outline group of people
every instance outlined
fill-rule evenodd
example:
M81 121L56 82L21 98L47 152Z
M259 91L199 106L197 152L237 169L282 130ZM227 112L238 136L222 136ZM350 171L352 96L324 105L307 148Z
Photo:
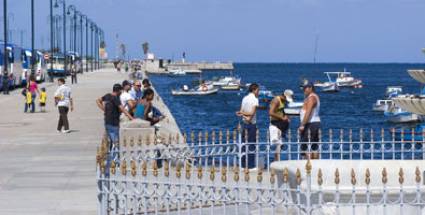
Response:
M30 110L31 114L35 112L35 103L37 95L38 93L39 97L39 102L40 110L41 112L45 112L46 101L47 99L46 89L42 86L41 91L39 90L38 85L34 76L32 74L29 79L29 81L23 89L21 93L25 98L25 102L24 111L26 113Z
M319 155L317 152L318 148L318 144L314 142L319 142L320 118L319 114L320 110L320 98L315 92L313 83L307 82L302 86L305 98L303 106L300 112L300 124L298 129L300 133L301 151L304 158L318 159ZM260 88L259 90L259 85L254 83L249 86L249 94L243 98L240 110L236 112L236 115L242 118L242 130L244 131L242 135L242 142L254 143L257 141L256 136L257 131L256 120L256 112L260 108L258 99ZM284 109L287 103L285 94L283 93L275 97L274 97L270 104L269 108L270 126L270 139L282 139L286 137L286 134L289 127L290 119L285 113ZM242 162L242 166L250 169L255 168L255 153L256 146L252 144L244 145L242 150L246 154L241 158ZM307 143L311 142L310 147ZM279 133L279 137L275 136Z
M144 79L141 83L138 79L133 85L130 81L125 80L120 84L114 84L111 93L108 93L96 100L97 105L104 113L104 121L105 129L109 138L112 143L115 143L119 141L119 134L120 122L126 122L137 118L149 121L151 126L157 123L165 117L158 109L153 106L154 92L148 79Z

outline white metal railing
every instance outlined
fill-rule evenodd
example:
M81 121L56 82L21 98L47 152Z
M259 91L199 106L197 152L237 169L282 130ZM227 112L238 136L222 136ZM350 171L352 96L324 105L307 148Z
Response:
M278 160L292 161L301 159L300 153L312 153L312 142L300 143L298 137L293 137L289 134L279 147L269 142L243 143L241 132L234 131L199 133L196 141L194 132L183 137L185 144L173 144L179 142L177 135L158 142L149 137L141 137L122 140L120 144L115 145L116 153L109 153L109 145L105 139L99 148L97 158L97 170L99 209L99 214L162 214L204 214L220 212L227 214L318 214L323 213L340 214L421 214L425 203L423 198L424 192L422 175L424 170L418 166L401 168L390 176L387 170L391 166L372 172L368 169L362 172L351 169L350 177L343 182L339 169L330 170L324 166L312 167L310 160L301 162L305 164L305 168L295 168L288 163L282 162L285 166L280 169L272 168L271 162ZM344 136L344 131L339 131L339 142L333 138L333 131L328 132L328 136L321 136L318 151L321 160L420 160L424 158L423 142L414 137L415 133L410 133L410 137L404 132L387 134L382 129L381 135L376 136L370 131L367 139L364 131L358 131L359 136L355 138L352 131L345 132L349 136ZM246 165L248 159L255 159L256 171L249 170ZM302 152L300 144L307 144L307 149ZM380 175L380 180L373 179L371 184L372 175ZM398 182L388 182L389 178L398 180ZM261 139L257 132L257 140Z

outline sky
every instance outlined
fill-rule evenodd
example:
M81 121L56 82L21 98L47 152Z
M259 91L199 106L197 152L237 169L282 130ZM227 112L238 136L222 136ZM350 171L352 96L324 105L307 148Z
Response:
M278 62L312 62L315 55L315 44L317 44L316 62L425 62L425 56L420 50L425 47L425 0L248 0L66 0L67 5L72 4L98 24L105 31L107 50L110 58L116 56L117 41L126 45L130 58L139 58L143 56L142 43L149 42L151 50L158 58L179 59L184 51L189 61ZM23 31L23 46L30 46L30 0L8 0L8 8L11 18L11 25L14 43L20 44L20 31ZM36 48L44 48L49 46L49 0L36 0ZM0 8L3 16L3 4ZM55 13L62 13L57 8ZM3 28L0 38L3 38Z

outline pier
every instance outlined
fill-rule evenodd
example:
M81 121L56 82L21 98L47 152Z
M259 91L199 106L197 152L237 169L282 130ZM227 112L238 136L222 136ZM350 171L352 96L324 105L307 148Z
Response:
M0 96L0 108L3 114L0 126L0 172L0 214L98 214L96 179L96 152L104 132L103 115L96 105L95 100L107 93L111 92L113 83L121 83L124 79L128 79L128 73L118 73L107 64L104 69L79 75L78 85L71 85L71 79L67 78L67 85L71 87L76 109L69 113L71 133L65 134L56 132L58 112L53 103L53 94L57 87L55 83L44 83L40 85L46 87L48 97L46 113L23 114L24 104L24 97L20 94L20 90L13 91L10 96ZM157 93L155 104L167 117L161 124L163 130L175 134L179 133L178 127L172 115ZM168 132L162 135L168 137Z

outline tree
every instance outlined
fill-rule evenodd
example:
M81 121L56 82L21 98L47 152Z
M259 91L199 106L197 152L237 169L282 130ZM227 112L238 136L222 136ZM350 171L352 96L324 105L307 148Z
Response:
M146 55L148 53L149 49L149 43L148 42L144 42L142 45L144 55Z

